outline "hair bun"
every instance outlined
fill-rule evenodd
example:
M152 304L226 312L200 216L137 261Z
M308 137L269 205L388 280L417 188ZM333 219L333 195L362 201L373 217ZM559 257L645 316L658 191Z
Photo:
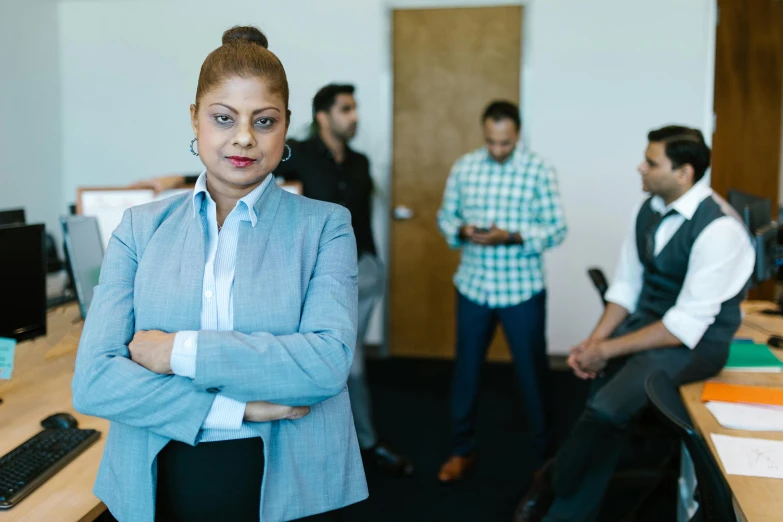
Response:
M268 49L268 39L258 28L251 26L235 26L224 32L222 39L222 44L227 44L234 41L240 41L244 40L250 42L255 43L263 47Z

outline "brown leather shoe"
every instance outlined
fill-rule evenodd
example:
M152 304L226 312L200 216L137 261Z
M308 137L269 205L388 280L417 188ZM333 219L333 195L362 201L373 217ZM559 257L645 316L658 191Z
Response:
M533 483L528 491L518 505L512 518L512 522L540 522L544 517L554 501L554 492L552 484L552 472L553 462L550 460L539 470L534 474Z
M441 468L438 474L438 480L442 483L450 483L461 480L471 470L475 464L476 459L475 454L472 453L465 456L452 455Z

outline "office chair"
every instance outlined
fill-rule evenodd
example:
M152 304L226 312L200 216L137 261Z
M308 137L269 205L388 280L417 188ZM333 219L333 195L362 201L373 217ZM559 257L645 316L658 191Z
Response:
M687 448L693 462L697 480L697 490L699 509L691 521L708 522L737 522L733 505L731 491L723 476L719 466L713 457L705 441L696 431L679 394L678 388L664 372L659 371L649 376L645 383L646 392L653 406L664 420L678 435Z
M608 289L608 282L603 272L600 268L593 267L588 269L587 273L592 282L599 294L601 298L604 305L606 305L605 295Z

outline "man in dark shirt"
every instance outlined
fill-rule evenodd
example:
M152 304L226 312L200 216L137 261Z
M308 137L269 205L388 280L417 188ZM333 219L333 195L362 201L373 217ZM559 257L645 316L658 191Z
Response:
M373 186L367 157L351 149L347 144L357 133L358 115L353 86L331 84L319 89L313 100L313 120L310 137L305 141L288 140L292 155L288 161L280 163L274 174L286 181L301 182L304 197L340 204L350 210L359 259L359 320L357 345L348 385L359 443L365 455L381 469L394 474L408 475L414 467L407 457L397 454L384 444L379 443L371 420L369 394L364 369L364 341L373 309L383 290L383 267L378 259L371 226Z
M396 453L386 444L379 441L372 422L369 395L364 366L364 341L373 309L383 292L383 267L378 258L371 225L373 185L367 157L349 148L348 143L357 133L358 115L353 86L331 84L320 89L313 99L313 120L310 138L303 141L289 140L290 157L279 165L274 175L288 182L300 182L304 197L340 204L351 212L359 259L359 311L358 334L353 366L348 381L352 410L360 446L366 461L375 465L382 471L395 475L410 475L414 466L406 456ZM161 191L194 183L197 176L169 176L139 183L135 185Z
M318 91L313 101L313 121L310 138L304 141L289 140L288 144L291 148L291 156L288 161L280 163L274 174L288 181L302 182L304 197L340 204L350 210L360 258L365 255L377 256L371 225L371 209L373 186L367 157L351 149L347 144L357 133L358 115L353 93L355 87L347 85L328 85Z

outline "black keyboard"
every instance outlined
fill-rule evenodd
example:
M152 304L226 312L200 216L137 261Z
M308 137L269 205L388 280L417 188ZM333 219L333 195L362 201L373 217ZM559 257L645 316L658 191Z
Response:
M0 458L0 509L10 508L34 490L87 448L99 438L100 432L95 430L69 429L47 429L37 434Z

